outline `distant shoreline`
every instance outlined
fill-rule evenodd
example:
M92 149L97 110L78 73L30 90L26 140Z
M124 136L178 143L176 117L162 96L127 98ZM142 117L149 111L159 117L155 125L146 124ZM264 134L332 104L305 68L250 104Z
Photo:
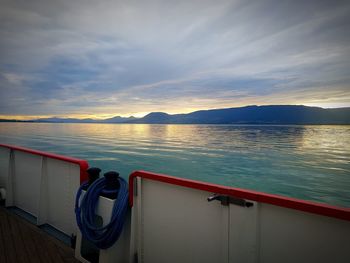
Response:
M168 124L225 125L350 125L350 107L346 108L338 108L326 109L318 107L311 107L300 105L279 105L257 106L249 106L234 108L203 110L193 112L185 114L169 114L162 112L152 112L141 118L136 118L132 116L127 118L118 116L111 118L98 120L94 119L60 118L56 117L28 120L0 119L0 122L25 123L79 123L102 124Z
M286 124L263 123L241 123L221 124L199 123L194 123L196 124L188 123L109 123L101 122L91 123L85 122L87 123L71 122L46 122L24 121L6 121L0 120L0 124L3 123L22 123L27 124L25 123L32 124L85 124L89 125L91 124L114 125L179 125L188 126L192 125L215 126L350 126L350 124L340 124L334 123L326 124L328 123L322 124L309 123L301 124L292 124L294 123Z

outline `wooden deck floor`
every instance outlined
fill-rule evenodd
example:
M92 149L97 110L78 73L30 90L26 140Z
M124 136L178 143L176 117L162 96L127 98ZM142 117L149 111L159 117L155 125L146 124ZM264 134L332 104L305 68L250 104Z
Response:
M8 211L4 207L0 207L0 262L3 263L23 262L28 263L33 262L40 262L44 263L49 262L57 263L62 262L79 262L74 257L74 250L47 234L39 228L16 215Z

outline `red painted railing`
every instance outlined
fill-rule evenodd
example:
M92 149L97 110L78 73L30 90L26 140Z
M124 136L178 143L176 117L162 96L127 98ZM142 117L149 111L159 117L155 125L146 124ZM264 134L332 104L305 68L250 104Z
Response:
M80 168L80 181L81 183L87 180L87 175L86 171L88 167L88 162L84 160L71 157L64 156L46 152L30 149L22 147L4 144L0 144L0 147L4 147L13 150L15 150L32 154L50 158L72 163L78 164Z
M339 207L291 198L254 191L237 188L229 187L208 183L187 179L180 178L171 176L143 171L134 171L129 177L129 202L131 207L133 206L134 178L139 177L185 187L206 191L212 193L227 195L259 202L302 211L350 221L350 208L345 208ZM88 167L87 161L71 157L64 156L40 151L17 146L15 146L4 144L0 144L0 147L4 147L10 149L25 152L32 154L78 164L80 168L80 182L87 181L87 175L86 171Z
M129 177L129 202L131 207L133 206L134 190L134 185L133 180L137 177L153 180L175 185L196 189L218 194L227 195L235 197L278 206L297 210L345 220L350 221L350 208L344 208L323 204L291 198L254 191L237 188L229 187L208 183L165 175L142 171L134 171Z

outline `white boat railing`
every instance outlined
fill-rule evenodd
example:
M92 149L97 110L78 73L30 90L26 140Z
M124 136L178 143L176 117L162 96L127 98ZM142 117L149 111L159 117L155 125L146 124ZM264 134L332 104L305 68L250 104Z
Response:
M0 144L0 188L6 188L6 201L5 205L8 207L15 206L36 217L37 225L48 224L68 235L76 234L77 228L75 221L74 207L75 195L81 181L86 180L86 171L88 164L86 161L59 155L24 148L15 146Z
M318 263L327 262L348 263L350 258L350 209L337 207L252 191L245 190L141 171L136 171L129 178L129 184L130 204L132 208L131 237L131 258L136 257L138 262L148 263L165 262L206 262L210 263L215 262L258 262L265 263L281 262Z
M312 262L323 263L327 262L348 263L350 256L350 208L343 208L285 197L212 184L142 171L136 171L129 176L129 198L131 210L131 221L129 215L122 236L111 248L98 252L98 262L136 262L140 263L203 262L238 262L243 263ZM89 262L86 257L88 246L77 229L74 211L74 204L76 192L81 182L87 179L86 170L89 164L83 160L12 146L0 144L0 188L6 188L6 206L15 206L35 216L38 225L48 224L69 235L77 233L76 257L83 262ZM109 221L114 201L108 198L100 197L96 213L101 219L103 224Z

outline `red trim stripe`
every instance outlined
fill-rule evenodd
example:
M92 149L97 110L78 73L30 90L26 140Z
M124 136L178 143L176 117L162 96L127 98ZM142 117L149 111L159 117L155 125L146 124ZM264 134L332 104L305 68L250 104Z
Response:
M321 215L345 220L350 221L350 208L345 208L296 199L254 191L237 188L229 187L208 183L165 175L142 171L134 171L129 177L129 203L131 207L133 206L134 190L134 178L138 177L162 182L175 185L196 189L219 194L227 195L273 205Z
M4 147L9 149L14 150L20 151L32 154L50 158L59 160L71 163L78 164L80 168L80 184L88 179L86 171L88 167L88 162L84 160L71 157L64 156L46 152L35 150L22 147L4 144L0 144L0 147Z

